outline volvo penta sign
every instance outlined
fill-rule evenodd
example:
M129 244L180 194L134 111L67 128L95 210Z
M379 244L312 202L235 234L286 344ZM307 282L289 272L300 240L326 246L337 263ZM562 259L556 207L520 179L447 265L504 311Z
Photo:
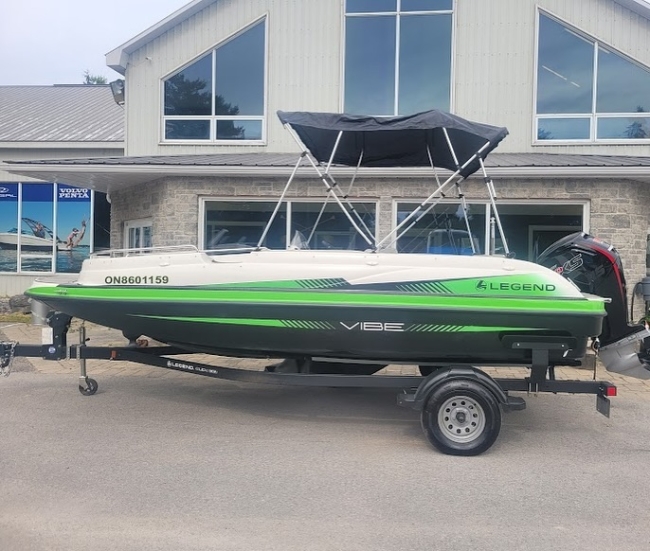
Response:
M85 188L76 188L68 186L62 185L58 185L58 200L90 200L90 190Z

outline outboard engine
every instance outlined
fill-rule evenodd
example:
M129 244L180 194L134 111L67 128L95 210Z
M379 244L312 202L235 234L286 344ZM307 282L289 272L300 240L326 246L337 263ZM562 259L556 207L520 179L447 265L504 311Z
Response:
M579 232L560 239L540 254L536 262L553 270L574 282L581 291L611 299L606 306L607 316L604 320L602 333L599 337L600 345L599 357L608 371L644 379L650 379L650 332L644 325L628 324L628 311L625 279L620 256L614 247L586 233Z

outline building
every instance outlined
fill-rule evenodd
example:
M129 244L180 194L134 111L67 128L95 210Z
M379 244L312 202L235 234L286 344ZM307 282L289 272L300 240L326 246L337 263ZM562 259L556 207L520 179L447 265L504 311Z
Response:
M298 149L275 115L277 110L349 112L377 115L407 114L437 107L476 121L509 127L510 135L487 160L499 197L499 210L510 245L519 258L530 259L563 234L586 229L615 245L622 255L630 284L646 275L646 245L650 218L650 5L640 0L333 0L309 3L282 0L196 0L106 55L108 65L125 76L126 155L73 160L49 159L9 162L6 171L50 181L91 187L109 193L112 208L111 247L189 244L206 247L225 242L256 243L264 223L294 165ZM390 231L407 210L430 194L432 181L428 172L419 170L361 171L350 196L380 237ZM362 247L343 216L331 205L320 215L325 188L304 171L265 245L284 248L298 231L306 231L319 219L311 247ZM457 199L449 198L397 244L403 252L432 250L462 228ZM488 248L491 207L479 178L467 180L464 191L470 203L472 232L482 251ZM342 184L352 172L339 170Z
M64 183L55 186L52 180L44 181L9 173L0 162L0 296L18 294L30 285L36 273L78 271L81 260L97 247L107 247L110 239L105 230L110 224L109 208L103 193L95 194L90 188L90 179L86 184L75 182L80 188L72 188ZM0 86L0 161L24 161L95 157L116 157L124 154L124 111L114 101L108 85L61 85L57 86ZM75 250L58 250L54 235L62 241L85 220L86 229Z

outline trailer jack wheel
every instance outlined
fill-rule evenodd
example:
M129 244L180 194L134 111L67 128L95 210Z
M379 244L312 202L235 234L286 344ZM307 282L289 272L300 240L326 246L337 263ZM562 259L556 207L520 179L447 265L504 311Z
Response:
M89 396L93 395L97 392L98 388L98 383L94 379L86 377L80 377L80 381L79 388L80 393L85 396Z
M492 446L499 434L501 425L501 413L497 399L488 388L473 380L453 380L436 387L428 398L421 414L421 423L425 434L430 443L444 454L470 456L481 454Z

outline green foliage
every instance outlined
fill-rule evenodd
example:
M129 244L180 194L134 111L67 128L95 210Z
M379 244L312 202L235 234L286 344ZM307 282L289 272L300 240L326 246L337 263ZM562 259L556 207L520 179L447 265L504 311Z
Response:
M99 75L92 75L87 69L84 73L84 80L83 84L88 85L107 84L107 78L103 76Z

